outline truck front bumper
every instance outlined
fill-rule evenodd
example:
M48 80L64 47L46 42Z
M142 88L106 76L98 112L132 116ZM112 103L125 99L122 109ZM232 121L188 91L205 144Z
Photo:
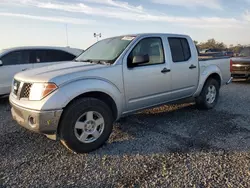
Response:
M12 105L11 111L13 119L20 125L25 128L32 131L48 135L55 135L57 131L57 129L61 115L63 110L42 111L37 111L21 107L15 104L10 101L11 107Z

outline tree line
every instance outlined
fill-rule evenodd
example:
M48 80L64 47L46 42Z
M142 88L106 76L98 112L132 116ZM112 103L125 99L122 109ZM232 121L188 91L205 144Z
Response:
M228 46L222 42L219 42L214 39L210 39L205 42L203 42L199 43L198 41L194 41L194 42L200 51L207 49L215 49L221 51L231 51L235 53L240 53L244 48L249 47L250 49L250 45L240 45L242 44L234 45L232 44Z

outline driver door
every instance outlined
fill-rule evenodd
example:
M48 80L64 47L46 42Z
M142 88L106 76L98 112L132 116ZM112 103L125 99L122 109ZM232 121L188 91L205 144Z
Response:
M163 103L170 99L171 87L171 73L165 61L165 55L163 43L161 37L150 37L148 38L144 38L139 41L130 52L123 64L123 68L124 84L126 100L127 107L127 111L133 111ZM134 56L142 56L145 55L149 55L149 62L142 64L135 64L131 69L128 65L132 60Z

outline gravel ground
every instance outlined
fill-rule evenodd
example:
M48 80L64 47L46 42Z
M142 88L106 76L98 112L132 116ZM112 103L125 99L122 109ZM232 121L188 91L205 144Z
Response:
M44 136L32 133L20 127L11 119L10 110L7 99L0 101L0 160L0 187L129 187L250 187L250 107L250 82L236 82L221 89L221 97L217 106L214 110L206 111L198 111L192 103L164 106L139 113L123 119L116 123L111 137L106 145L100 149L89 154L72 154L59 143L48 139Z

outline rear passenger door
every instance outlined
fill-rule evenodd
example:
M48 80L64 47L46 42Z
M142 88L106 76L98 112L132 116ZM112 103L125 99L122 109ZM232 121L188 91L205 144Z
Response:
M171 73L172 71L172 96L171 94L172 99L178 99L191 96L195 93L198 83L199 76L199 72L198 61L197 56L191 55L196 53L193 51L196 50L192 48L191 50L190 46L192 43L191 39L185 38L168 37L168 40L171 54L172 58Z
M32 68L32 64L30 62L30 51L28 50L16 50L18 51L13 51L6 54L1 57L0 58L3 64L0 67L0 95L10 93L11 89L11 85L14 75L19 72L27 70Z
M50 65L56 63L66 61L70 61L74 59L75 57L75 55L70 54L70 53L59 50L34 50L32 56L32 58L34 62L34 67L41 67Z

